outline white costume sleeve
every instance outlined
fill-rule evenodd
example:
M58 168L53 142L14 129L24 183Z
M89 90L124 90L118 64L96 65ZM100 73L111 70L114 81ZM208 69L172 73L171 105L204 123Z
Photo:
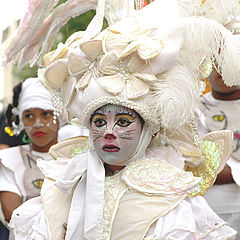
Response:
M41 200L41 197L37 197L29 200L23 203L21 206L14 210L9 226L11 227L9 228L14 228L14 232L15 240L27 240L31 239L38 240L44 240L49 239L48 236L47 224L45 219L43 207Z
M215 239L222 240L230 240L235 239L237 232L228 226L226 222L225 222L215 214L213 210L209 207L206 201L203 197L198 196L193 198L188 198L180 203L177 207L167 214L159 219L156 223L152 225L145 239L146 240L154 239L158 240L162 239L181 240L192 240L196 239L209 240Z
M0 191L4 191L11 192L15 193L21 197L22 197L21 193L19 189L15 180L15 178L13 172L7 168L0 164Z

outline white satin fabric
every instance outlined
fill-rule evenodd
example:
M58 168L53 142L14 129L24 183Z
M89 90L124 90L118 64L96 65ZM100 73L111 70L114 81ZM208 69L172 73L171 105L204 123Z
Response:
M192 198L186 198L171 211L158 219L151 226L144 240L165 240L169 239L176 240L211 240L215 239L222 240L231 240L235 239L236 231L229 227L226 222L219 218L207 204L203 197L196 197ZM65 240L90 240L103 239L98 230L102 228L92 229L98 222L97 216L101 216L94 212L97 208L89 209L90 205L84 205L84 195L90 197L90 193L87 193L87 183L86 185L87 174L86 169L91 166L91 162L87 167L86 160L90 158L95 157L93 152L84 154L80 159L79 156L72 159L59 180L58 185L63 191L68 192L74 185L78 181L80 176L83 176L74 191L74 198L71 205L71 211L68 223L68 231ZM47 225L41 200L39 197L28 201L14 211L14 221L11 222L11 227L14 227L16 240L27 240L31 239L40 240L49 240ZM83 214L86 214L90 209L89 216L93 216L93 220L89 219L83 223ZM101 197L101 192L98 191L97 195ZM94 201L94 206L100 207L95 203L98 201ZM97 178L102 176L98 174Z
M215 214L215 213L209 206L204 198L199 196L192 198L187 198L184 200L175 208L167 214L159 219L156 223L152 225L148 233L148 234L144 240L149 240L153 239L160 240L199 240L197 239L206 240L211 240L215 239L220 240L231 240L235 239L236 233L233 229L229 227L227 223Z
M75 125L71 124L67 124L59 129L58 134L58 142L60 142L67 139L72 138L79 136L89 136L89 132L87 128L85 128Z
M9 224L10 228L14 228L14 232L15 240L27 240L31 239L38 240L47 240L49 239L48 234L47 224L45 218L43 206L41 201L41 197L37 197L31 199L24 203L12 213L17 212L15 216L14 221Z

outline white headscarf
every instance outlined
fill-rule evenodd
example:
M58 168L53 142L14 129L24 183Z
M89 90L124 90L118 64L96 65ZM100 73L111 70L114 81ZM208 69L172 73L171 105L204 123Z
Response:
M39 108L41 109L54 111L54 107L52 101L52 96L51 92L44 87L38 78L28 78L23 82L22 87L21 94L20 92L19 99L18 108L20 121L21 121L23 112L28 109L35 108Z

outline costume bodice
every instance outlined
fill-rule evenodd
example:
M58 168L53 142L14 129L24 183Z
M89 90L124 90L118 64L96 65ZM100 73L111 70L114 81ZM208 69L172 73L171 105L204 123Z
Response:
M125 167L125 169L113 176L107 177L105 179L104 202L103 240L111 240L144 239L150 227L157 219L166 214L175 207L197 186L201 179L195 177L190 173L175 167L160 159L141 159L131 163Z

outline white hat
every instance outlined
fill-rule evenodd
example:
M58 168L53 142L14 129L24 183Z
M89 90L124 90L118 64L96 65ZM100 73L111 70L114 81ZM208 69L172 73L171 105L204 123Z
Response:
M236 51L236 45L231 33L220 24L214 20L198 16L192 16L192 12L187 16L181 16L181 12L184 5L174 0L164 1L157 0L132 16L116 23L94 37L89 37L89 31L76 33L69 38L65 44L60 44L56 50L44 57L47 67L39 71L39 77L46 87L54 91L56 96L60 94L64 100L64 105L70 118L77 117L81 125L87 126L91 115L98 108L108 103L122 105L138 112L151 127L153 132L158 131L160 127L169 128L176 128L188 122L193 114L199 97L200 79L203 60L207 57L213 65L217 63L217 68L228 85L239 84L240 65L239 56Z

